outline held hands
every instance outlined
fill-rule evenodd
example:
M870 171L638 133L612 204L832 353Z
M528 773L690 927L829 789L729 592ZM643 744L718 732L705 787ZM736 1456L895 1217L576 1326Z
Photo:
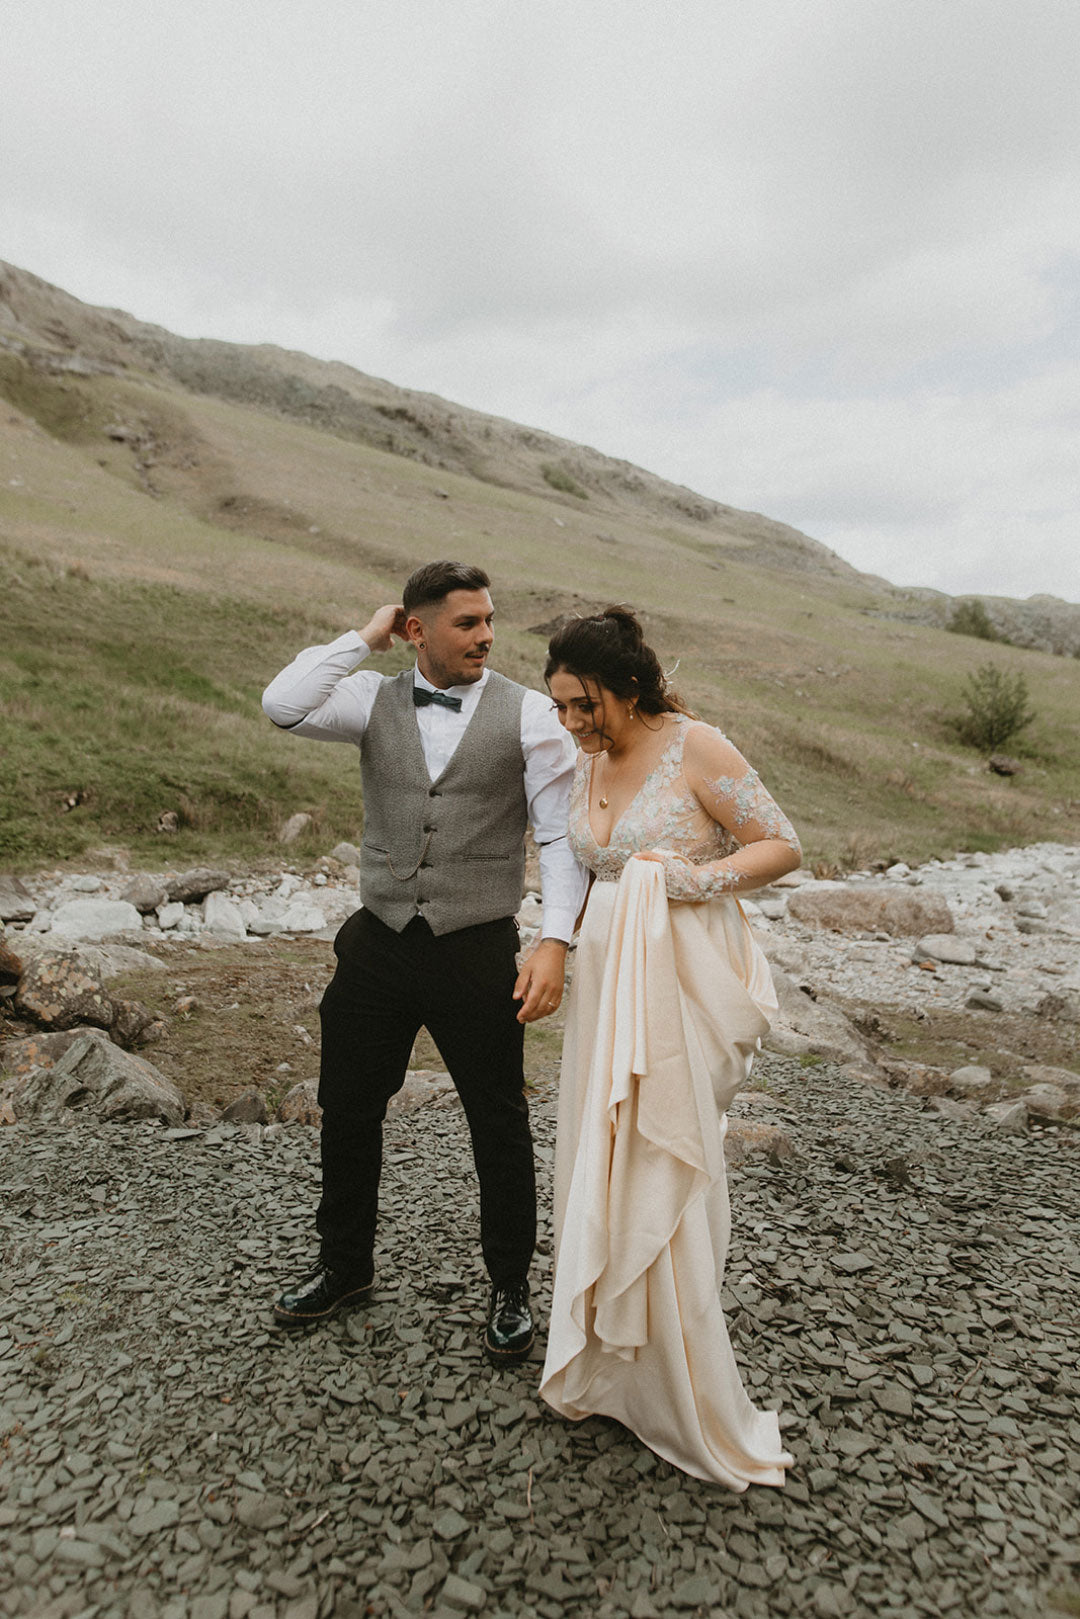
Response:
M386 605L376 610L369 622L359 633L372 652L384 652L390 649L395 637L403 641L408 639L405 629L405 614L402 605Z
M551 1014L561 1003L564 985L567 945L559 940L545 939L538 944L525 960L519 972L512 997L522 1002L516 1021L523 1024L538 1020Z

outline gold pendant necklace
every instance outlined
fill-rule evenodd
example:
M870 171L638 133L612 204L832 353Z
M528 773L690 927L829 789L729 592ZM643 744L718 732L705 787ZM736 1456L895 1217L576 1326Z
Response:
M601 809L607 809L609 805L609 797L602 793L598 800L598 804ZM605 770L607 767L607 756L605 753ZM614 774L618 775L618 768Z
M609 804L609 798L605 794L601 794L598 799L598 806L602 809L607 809ZM636 716L633 705L629 705L627 711L627 717L632 722ZM605 752L604 756L605 764L605 771L607 768L607 762L610 756L609 752ZM616 778L621 767L621 765L615 769Z

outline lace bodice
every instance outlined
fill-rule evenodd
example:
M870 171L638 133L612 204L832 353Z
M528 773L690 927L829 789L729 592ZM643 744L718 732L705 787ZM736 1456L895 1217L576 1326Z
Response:
M714 755L731 769L703 782L695 792L684 773L684 753L688 732L699 723L681 715L672 715L672 735L659 760L613 828L608 846L597 843L588 816L595 755L578 754L569 813L569 838L576 857L602 881L617 881L627 861L639 850L663 852L669 899L704 900L762 881L747 865L730 859L751 843L777 839L798 855L802 853L795 830L753 770L723 734L709 726Z

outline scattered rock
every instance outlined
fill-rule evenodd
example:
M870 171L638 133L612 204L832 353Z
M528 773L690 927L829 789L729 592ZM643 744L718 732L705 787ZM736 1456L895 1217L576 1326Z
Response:
M4 938L0 936L0 988L16 985L21 977L24 965L21 957L11 949Z
M1055 1119L1066 1117L1076 1110L1077 1098L1063 1087L1050 1083L1036 1083L1021 1094L1016 1100L1023 1103L1029 1113L1041 1117Z
M60 905L51 917L50 929L54 934L75 939L99 939L113 934L140 931L143 926L142 916L134 906L124 901L101 899L72 900Z
M187 904L202 901L209 893L225 889L229 886L230 876L228 872L206 867L194 868L168 880L166 884L166 893L168 901Z
M358 868L360 864L360 849L352 843L347 841L342 841L335 846L331 853L331 858L346 866L354 866Z
M73 1029L40 1034L8 1041L0 1049L0 1124L11 1124L17 1121L16 1104L31 1075L37 1071L51 1069L79 1037L88 1031L84 1025Z
M955 1120L963 1120L972 1116L976 1110L976 1103L969 1101L959 1101L940 1094L933 1094L928 1099L928 1104L933 1110L947 1118Z
M463 1578L452 1572L447 1576L442 1588L441 1599L449 1608L464 1612L478 1612L486 1605L487 1593L484 1587Z
M105 981L119 974L134 971L160 972L165 970L165 965L158 957L138 947L113 941L107 942L80 941L74 948L78 958L88 970Z
M787 913L798 921L848 934L881 931L894 936L917 936L946 934L954 931L954 920L946 901L932 892L916 893L906 888L872 884L813 883L804 885L790 895Z
M389 1110L404 1113L429 1103L456 1097L456 1090L448 1073L434 1070L411 1070L407 1073L403 1088L390 1099Z
M989 1069L980 1065L967 1065L953 1071L949 1076L949 1084L951 1089L960 1095L978 1097L986 1093L993 1084L993 1076Z
M158 925L164 932L177 927L184 916L185 908L182 901L169 901L157 908L157 919Z
M813 1050L813 1042L809 1036L797 1032L778 1020L773 1023L763 1041L764 1049L777 1055L789 1057L798 1057L810 1054Z
M1067 991L1051 993L1043 996L1037 1004L1035 1010L1037 1015L1056 1022L1080 1023L1080 993Z
M388 1120L375 1300L297 1340L272 1334L268 1302L313 1260L318 1147L313 1131L220 1125L201 1110L188 1126L106 1124L84 1113L78 1126L0 1131L0 1195L5 1211L3 1542L5 1612L61 1619L94 1610L105 1619L349 1619L372 1614L596 1615L598 1619L658 1619L660 1613L738 1617L985 1614L992 1619L1053 1611L1043 1597L1068 1585L1075 1549L1075 1457L1068 1431L1075 1407L1075 1200L1057 1131L1015 1136L928 1114L897 1093L856 1082L826 1061L813 1069L765 1056L748 1109L791 1128L800 1156L780 1167L756 1156L735 1176L725 1305L736 1353L758 1405L781 1403L781 1429L799 1461L783 1491L728 1492L682 1476L615 1423L556 1421L536 1397L536 1362L492 1374L479 1352L485 1301L467 1123L458 1109L432 1107ZM550 1164L558 1102L553 1082L530 1099L541 1171L540 1249L551 1254ZM549 1265L534 1267L537 1314L548 1316Z
M984 1010L992 1012L1001 1012L1003 1008L1003 1003L1000 997L988 991L980 990L974 990L967 997L964 1004L966 1008L974 1010Z
M1022 1101L1004 1101L988 1105L982 1112L981 1117L1001 1131L1012 1133L1019 1133L1026 1130L1028 1123L1027 1109Z
M776 1165L796 1157L795 1149L787 1133L778 1125L758 1119L733 1118L729 1114L724 1142L725 1161L729 1169L739 1168L752 1158L764 1158Z
M1012 777L1022 772L1023 766L1021 762L1014 757L1001 754L993 754L988 761L988 769L999 776Z
M279 1123L296 1123L317 1128L321 1126L322 1112L317 1100L318 1082L312 1078L297 1083L288 1091L278 1107L275 1117Z
M944 963L970 966L975 964L978 958L976 947L968 940L959 938L954 934L937 934L927 936L919 940L913 953L915 960L926 959Z
M104 1034L90 1029L79 1036L52 1068L35 1070L24 1085L15 1105L18 1119L53 1123L81 1108L107 1119L158 1119L175 1126L184 1119L184 1099L168 1079L145 1060L121 1050Z
M276 931L296 933L319 933L327 926L326 917L321 909L309 901L298 899L287 907L277 923Z
M122 901L132 905L142 914L153 912L166 903L167 896L164 884L158 879L146 874L138 874L127 886L120 897Z
M115 1015L112 1001L99 978L90 972L75 950L42 951L25 964L15 999L16 1010L31 1021L51 1029L68 1029L78 1024L88 1024L105 1029L111 1025Z
M24 922L32 920L36 913L37 906L30 893L21 880L13 875L0 873L0 922Z
M1022 1076L1031 1085L1049 1084L1064 1089L1068 1094L1076 1096L1080 1092L1080 1073L1043 1064L1030 1064L1023 1067Z
M843 1060L867 1059L868 1054L866 1044L840 1009L822 999L815 1000L781 968L773 966L772 975L779 1003L779 1026L809 1040L810 1052ZM769 1041L785 1038L775 1032L770 1034ZM788 1050L782 1054L797 1054Z
M203 920L206 930L218 936L243 940L247 935L247 929L236 904L221 891L215 890L205 896L202 907Z
M109 1032L114 1042L127 1049L148 1044L165 1034L166 1025L163 1020L137 1000L116 998L113 1002L114 1016Z
M279 835L279 841L286 844L296 841L312 824L313 817L308 812L297 812L288 819L281 828Z
M255 1123L263 1125L269 1122L269 1115L264 1097L258 1091L249 1090L226 1106L221 1113L221 1119L226 1122L243 1123Z
M248 932L258 937L267 937L282 932L281 914L269 914L264 910L248 924Z

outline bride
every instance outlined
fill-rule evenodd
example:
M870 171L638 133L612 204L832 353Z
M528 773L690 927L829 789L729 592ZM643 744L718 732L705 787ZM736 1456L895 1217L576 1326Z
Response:
M560 718L580 747L570 809L570 837L578 859L595 873L581 927L563 1058L555 1171L555 1281L541 1396L571 1420L598 1413L620 1420L660 1456L692 1475L743 1491L750 1483L781 1485L793 1459L782 1449L777 1416L750 1403L734 1359L719 1299L730 1227L723 1149L727 1106L745 1081L776 1002L768 966L736 897L799 866L798 837L744 758L718 730L693 718L670 688L632 610L613 606L600 614L568 621L551 640L545 675Z

